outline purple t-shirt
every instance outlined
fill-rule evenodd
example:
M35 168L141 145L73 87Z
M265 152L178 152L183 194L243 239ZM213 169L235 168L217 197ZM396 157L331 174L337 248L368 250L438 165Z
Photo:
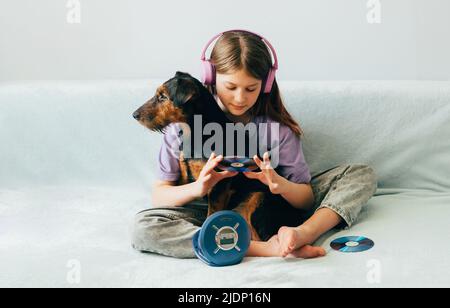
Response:
M257 125L264 123L268 123L266 127L263 131L267 131L267 134L258 134L261 143L266 144L266 149L270 149L272 157L276 152L279 158L272 161L277 161L278 173L285 178L294 183L309 183L311 179L309 168L304 157L301 140L295 134L288 126L280 124L267 117L262 116L258 116L251 121ZM158 176L160 180L167 181L177 181L180 176L180 167L179 162L180 146L182 143L182 136L180 136L181 127L179 123L171 123L168 127L164 135L159 154L159 165ZM273 126L277 126L279 128L274 130ZM261 158L264 153L258 153Z

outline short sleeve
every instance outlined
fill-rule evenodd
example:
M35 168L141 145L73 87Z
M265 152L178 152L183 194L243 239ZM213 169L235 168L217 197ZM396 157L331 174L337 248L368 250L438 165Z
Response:
M305 159L302 148L302 143L300 139L288 126L280 125L279 142L279 146L278 173L282 176L290 181L298 184L303 183L310 183L311 179L310 171Z
M166 131L164 135L162 143L160 149L158 163L158 179L165 181L177 181L180 176L180 171L179 160L181 140L178 136L179 131L179 127L175 124L171 124Z

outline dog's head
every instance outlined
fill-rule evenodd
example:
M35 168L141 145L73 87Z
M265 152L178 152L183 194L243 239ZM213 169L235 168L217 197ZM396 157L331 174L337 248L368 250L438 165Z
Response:
M133 113L133 117L146 127L153 131L162 132L169 124L179 122L189 123L189 120L193 118L194 113L198 110L198 100L206 93L212 97L207 90L197 79L186 73L180 72L176 72L175 76L158 87L154 96L142 106Z

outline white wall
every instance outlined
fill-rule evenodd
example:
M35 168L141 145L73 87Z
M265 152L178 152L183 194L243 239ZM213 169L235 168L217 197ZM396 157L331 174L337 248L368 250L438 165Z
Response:
M193 0L189 1L177 0L152 1L148 0L81 0L81 24L71 24L67 22L67 0L0 0L0 80L47 79L87 79L166 78L178 70L187 71L198 77L200 72L199 60L202 47L210 37L221 31L232 28L245 28L261 33L269 39L278 51L280 62L279 79L323 80L368 79L416 79L449 80L450 74L450 20L447 15L450 11L450 0L381 0L381 24L369 24L366 17L368 0L231 0L223 1Z

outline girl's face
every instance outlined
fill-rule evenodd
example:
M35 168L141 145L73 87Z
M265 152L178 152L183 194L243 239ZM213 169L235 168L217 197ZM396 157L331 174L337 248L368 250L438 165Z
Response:
M242 69L231 74L216 74L216 86L217 96L226 109L225 111L230 113L234 116L238 117L245 116L248 110L254 106L261 90L262 80L256 79L248 74L245 70Z

